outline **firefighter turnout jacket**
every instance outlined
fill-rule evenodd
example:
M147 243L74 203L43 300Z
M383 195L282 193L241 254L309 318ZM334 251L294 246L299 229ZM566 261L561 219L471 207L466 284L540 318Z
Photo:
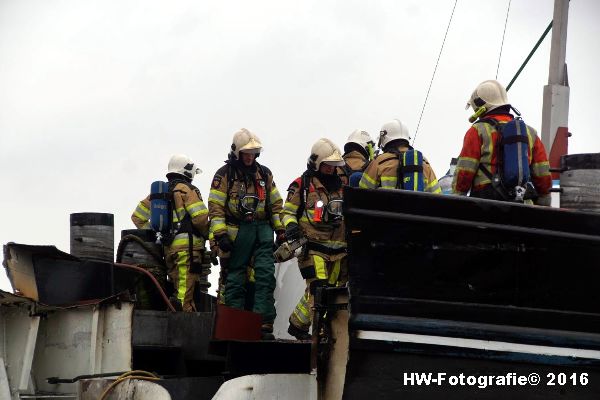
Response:
M339 218L332 221L325 221L324 214L330 200L343 200L343 185L338 189L330 193L316 176L310 175L296 178L288 188L288 195L281 215L283 224L286 226L291 223L297 223L308 240L307 249L312 253L316 253L331 261L343 258L346 254L346 246L344 224L343 219ZM340 178L344 184L344 179Z
M354 150L342 155L349 169L353 172L362 172L368 164L368 159L362 154L358 150Z
M398 169L400 161L399 154L394 152L384 152L376 157L369 165L364 172L359 184L359 188L376 189L374 188L393 189L401 188L398 182ZM423 156L423 177L425 186L424 191L432 193L442 193L435 174L428 161ZM404 146L400 146L397 151L401 154L409 150L409 148Z
M452 186L454 194L465 195L469 192L479 192L485 190L491 185L491 181L481 169L480 165L486 168L493 176L497 171L499 151L499 146L501 135L492 124L484 122L475 122L465 134L461 152L457 164ZM543 199L547 199L552 185L548 159L543 145L535 130L528 125L526 126L529 145L528 155L531 180L537 192L539 199ZM484 119L493 119L501 123L511 121L514 117L510 114L487 114ZM537 203L544 202L541 200Z
M212 183L208 202L211 222L210 230L212 237L216 238L227 233L232 241L236 239L241 221L268 221L275 231L282 230L283 226L280 219L283 201L273 180L273 176L270 170L256 162L250 170L241 168L235 165L235 162L228 161L225 166L219 169L214 176Z

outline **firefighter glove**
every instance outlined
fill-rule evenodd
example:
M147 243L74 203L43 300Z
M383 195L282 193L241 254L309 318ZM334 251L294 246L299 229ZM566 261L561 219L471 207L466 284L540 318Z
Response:
M281 229L276 231L276 238L275 242L278 247L286 241L286 235L285 230Z
M286 239L289 241L294 241L300 239L301 235L301 232L298 224L293 222L291 222L286 226L285 235Z
M233 248L233 244L231 240L227 234L224 234L217 238L217 244L219 248L222 252L228 252L232 250Z

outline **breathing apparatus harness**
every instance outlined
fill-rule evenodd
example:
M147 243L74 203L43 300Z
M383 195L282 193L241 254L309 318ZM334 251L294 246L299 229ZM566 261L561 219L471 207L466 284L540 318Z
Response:
M265 210L266 218L272 228L272 214L270 194L273 185L269 183L269 176L272 175L269 169L255 161L256 170L249 170L252 175L257 171L259 172L259 179L251 179L251 175L235 164L240 161L229 159L226 163L228 167L227 171L228 185L225 203L226 221L238 225L243 221L250 221L254 220L260 201L265 201ZM232 214L229 206L231 189L236 178L241 181L237 209L243 219L241 219ZM255 189L255 194L247 194L247 189L249 185L253 185Z

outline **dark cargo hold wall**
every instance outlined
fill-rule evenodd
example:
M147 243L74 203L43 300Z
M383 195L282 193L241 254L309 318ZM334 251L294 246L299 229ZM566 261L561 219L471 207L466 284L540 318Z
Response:
M358 399L366 397L416 399L443 398L478 399L512 396L519 398L596 399L600 391L600 269L600 214L522 205L514 203L395 190L364 190L345 187L344 201L349 257L349 350L344 392L344 399ZM538 374L543 379L538 387L506 386L481 389L476 386L417 385L413 373L445 374L446 379L452 375L499 376ZM550 377L559 375L585 377L586 385L547 385Z

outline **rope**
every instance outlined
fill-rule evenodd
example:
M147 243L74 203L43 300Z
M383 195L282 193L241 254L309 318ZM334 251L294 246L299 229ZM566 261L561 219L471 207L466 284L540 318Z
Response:
M139 370L131 371L125 373L120 376L110 385L106 388L98 400L105 400L109 394L118 384L127 380L134 379L140 380L155 381L162 380L158 376L152 373L146 371Z
M509 90L528 62L537 49L548 33L552 27L553 21L551 21L540 38L535 45L523 63L506 88L507 92Z
M434 79L445 43L447 36L453 17L458 0L455 0L454 7L453 7L449 22L445 33L443 41L436 63L426 96L421 112L415 133L415 137L413 139L412 146L416 140L416 136L417 136L421 121L426 105L429 95Z
M507 24L510 9L511 1L513 0L509 0L508 5L504 27L499 55L497 68L496 75L495 79L497 80L498 78L498 74L501 58L505 36Z

